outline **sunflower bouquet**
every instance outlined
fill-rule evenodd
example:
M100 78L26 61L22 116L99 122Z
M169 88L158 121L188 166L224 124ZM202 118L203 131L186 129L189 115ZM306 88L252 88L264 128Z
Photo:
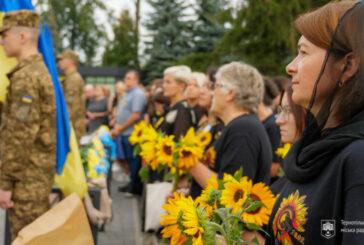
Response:
M136 125L135 124L134 130L129 138L130 143L135 146L135 150L134 154L139 154L146 163L146 166L141 169L139 173L144 180L147 178L149 169L161 171L167 168L172 176L174 177L174 184L173 191L176 190L179 178L182 175L190 168L194 166L203 156L204 149L211 142L211 134L208 132L204 132L197 135L196 136L194 128L191 127L186 134L179 139L179 141L175 141L174 136L169 136L161 132L157 132L151 125L147 125L144 120L142 121Z
M217 232L223 237L227 245L246 244L242 239L243 232L247 229L252 230L259 230L263 231L261 227L267 224L274 204L276 199L275 195L270 191L269 187L262 183L253 184L246 176L242 177L242 169L233 176L226 174L222 180L219 180L214 177L208 180L208 184L199 197L194 201L189 197L189 198L175 194L174 198L169 200L163 207L168 214L161 217L162 218L161 225L165 226L162 232L164 238L171 238L171 244L187 244L186 241L190 241L193 244L217 244L216 237ZM255 238L252 242L258 242ZM194 215L186 215L189 213ZM185 204L187 201L189 205Z

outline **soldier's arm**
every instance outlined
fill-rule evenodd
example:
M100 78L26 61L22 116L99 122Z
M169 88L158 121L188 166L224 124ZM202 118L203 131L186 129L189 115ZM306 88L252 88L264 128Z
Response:
M39 101L40 109L40 137L43 143L46 145L54 142L53 136L49 132L56 129L56 105L54 89L50 76L44 75L43 79L40 84L41 84L39 93L40 95Z

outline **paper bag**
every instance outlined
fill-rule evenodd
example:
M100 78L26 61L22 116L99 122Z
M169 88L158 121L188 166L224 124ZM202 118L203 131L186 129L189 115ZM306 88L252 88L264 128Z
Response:
M93 245L94 243L89 224L83 205L77 194L73 193L33 222L25 227L19 232L17 237L11 245L48 245L50 244L55 245Z
M160 223L161 219L160 216L166 214L166 213L162 206L166 201L166 197L168 192L172 190L172 184L168 182L162 182L160 183L155 183L147 184L146 189L146 203L145 218L144 229L145 231L152 230L156 231L161 226Z

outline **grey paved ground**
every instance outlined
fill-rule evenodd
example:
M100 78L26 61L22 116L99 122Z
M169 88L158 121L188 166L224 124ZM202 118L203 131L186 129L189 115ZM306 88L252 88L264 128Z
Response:
M3 245L4 243L4 238L5 222L5 211L1 209L0 210L0 245Z

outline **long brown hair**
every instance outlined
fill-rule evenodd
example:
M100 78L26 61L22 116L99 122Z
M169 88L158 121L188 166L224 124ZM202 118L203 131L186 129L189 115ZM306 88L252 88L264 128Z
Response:
M344 15L346 11L352 7L356 3L353 1L346 1L342 2L335 2L329 3L322 7L318 9L300 16L295 22L295 26L299 33L301 33L308 40L317 46L322 47L320 48L328 49L334 33L340 19Z

